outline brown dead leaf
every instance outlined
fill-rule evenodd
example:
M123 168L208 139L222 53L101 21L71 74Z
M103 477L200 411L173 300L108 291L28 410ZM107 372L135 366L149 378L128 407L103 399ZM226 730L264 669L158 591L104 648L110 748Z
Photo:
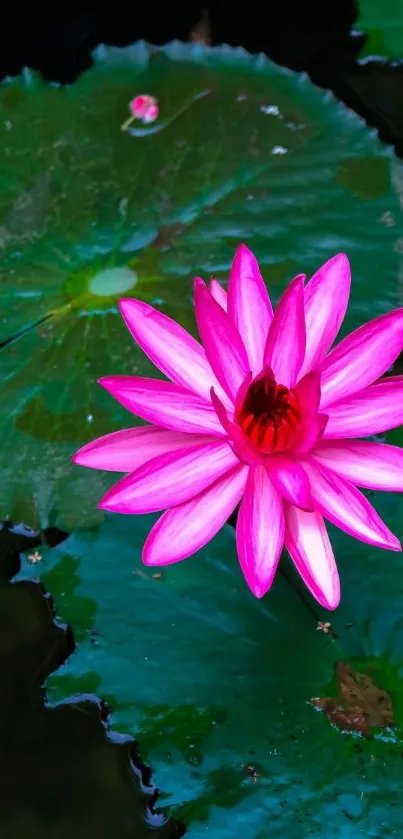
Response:
M395 725L391 698L387 692L375 686L372 680L368 675L356 672L350 665L339 661L336 666L336 672L338 680L340 693L339 697L315 697L310 700L311 704L325 713L331 723L344 731L353 731L369 737L372 728L383 728Z
M189 39L192 42L199 43L207 46L211 46L211 32L208 12L205 8L202 13L202 17L193 29L190 34Z

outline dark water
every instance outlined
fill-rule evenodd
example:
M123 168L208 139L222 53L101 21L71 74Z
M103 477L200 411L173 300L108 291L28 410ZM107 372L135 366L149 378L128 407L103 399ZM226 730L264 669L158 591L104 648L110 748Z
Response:
M45 704L42 686L46 678L73 654L75 646L71 628L55 621L51 597L38 581L10 581L20 569L19 550L28 551L31 556L38 547L59 545L67 535L53 527L43 531L32 531L24 526L5 523L0 529L0 660L1 676L0 699L0 816L1 834L4 839L21 839L63 836L79 839L93 835L105 839L114 836L129 839L147 836L156 830L161 839L171 839L182 835L182 826L155 813L157 794L148 769L142 764L132 738L109 733L109 711L107 705L95 696L81 694L53 707Z

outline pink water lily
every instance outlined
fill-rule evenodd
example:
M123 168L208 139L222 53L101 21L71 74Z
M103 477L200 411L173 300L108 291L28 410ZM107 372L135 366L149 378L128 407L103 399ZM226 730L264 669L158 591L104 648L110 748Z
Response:
M195 280L195 315L202 344L162 312L137 299L121 299L120 309L125 322L136 342L168 380L123 376L108 376L99 381L121 404L150 424L109 434L91 442L78 451L73 462L89 467L129 473L108 491L99 505L102 509L128 514L139 514L165 510L148 535L143 550L143 563L155 567L183 560L205 545L220 529L241 501L235 538L240 565L251 591L261 598L271 586L284 544L310 592L327 609L336 609L340 598L339 577L324 518L364 543L396 551L402 546L358 487L396 491L403 491L403 450L390 445L353 439L383 432L403 422L403 382L401 377L381 378L403 348L403 308L379 316L351 334L331 349L345 315L350 291L350 270L347 256L339 253L323 265L306 284L303 274L290 281L274 312L254 254L243 244L237 250L230 272L227 294L217 281Z

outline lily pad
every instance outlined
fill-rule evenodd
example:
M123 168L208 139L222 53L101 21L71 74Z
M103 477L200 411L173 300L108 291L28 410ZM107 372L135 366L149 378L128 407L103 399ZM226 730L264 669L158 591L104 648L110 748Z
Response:
M403 812L400 795L403 742L403 626L400 609L403 595L402 557L365 546L336 531L331 533L340 567L343 587L342 606L331 615L330 633L319 630L317 619L329 620L328 613L317 614L280 575L265 600L257 601L246 589L236 560L233 531L229 526L192 559L157 571L141 566L141 542L155 517L131 518L110 515L101 526L77 532L57 548L44 554L43 571L47 577L77 562L76 596L97 600L96 618L88 616L87 633L70 659L48 682L49 697L58 702L78 685L84 693L96 684L97 693L113 695L112 725L119 731L135 736L173 815L185 822L190 839L201 839L207 830L218 839L262 839L267 836L295 839L313 834L331 839L338 837L389 836L399 831ZM379 496L372 500L401 537L401 500ZM321 710L320 698L335 697L336 717ZM352 685L360 685L359 714L352 700ZM62 617L66 614L63 596L58 596L55 604ZM340 701L340 671L347 686ZM382 713L373 708L376 701L387 702ZM26 565L23 577L38 572ZM82 634L82 614L76 622ZM340 702L345 716L341 725Z
M403 10L400 0L361 0L360 5L360 15L356 23L357 28L363 30L369 38L361 54L392 59L403 59Z
M73 467L69 458L80 443L136 421L95 384L98 377L114 373L152 373L151 365L133 345L117 313L116 299L124 293L153 302L195 332L192 308L192 276L213 274L225 283L233 252L241 239L256 251L274 299L295 272L312 273L325 259L341 248L350 254L354 276L354 290L346 329L397 304L401 233L387 219L401 223L400 207L390 179L390 155L353 115L308 81L242 50L175 43L157 49L141 43L124 49L98 48L94 66L71 87L50 86L29 71L0 85L0 134L2 189L0 200L1 283L0 372L2 382L0 514L37 525L57 524L65 528L101 523L102 515L95 507L111 478ZM144 91L158 97L161 117L156 123L121 132L133 94Z

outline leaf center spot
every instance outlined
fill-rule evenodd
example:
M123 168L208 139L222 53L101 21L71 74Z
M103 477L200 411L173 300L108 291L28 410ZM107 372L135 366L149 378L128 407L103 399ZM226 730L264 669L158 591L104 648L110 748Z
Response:
M138 280L136 272L129 268L123 266L104 270L98 273L91 278L88 284L88 289L93 295L100 296L113 296L130 290L136 286Z

